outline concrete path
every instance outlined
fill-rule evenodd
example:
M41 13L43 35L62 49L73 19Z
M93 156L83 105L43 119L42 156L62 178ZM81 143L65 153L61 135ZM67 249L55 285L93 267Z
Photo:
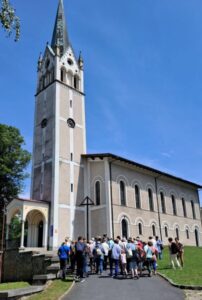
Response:
M150 278L145 276L138 279L122 279L121 275L118 279L110 278L106 273L101 277L98 275L92 275L84 280L86 281L82 283L80 282L75 284L75 285L68 295L61 299L64 300L101 300L105 299L114 300L158 300L158 299L167 300L175 299L176 300L183 300L185 297L183 291L177 288L173 287L167 282L158 276L154 276Z

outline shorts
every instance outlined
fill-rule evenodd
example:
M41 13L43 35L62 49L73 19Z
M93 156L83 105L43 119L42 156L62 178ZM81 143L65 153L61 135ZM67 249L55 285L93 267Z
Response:
M129 266L131 271L131 269L137 269L138 267L138 265L136 261L130 261Z

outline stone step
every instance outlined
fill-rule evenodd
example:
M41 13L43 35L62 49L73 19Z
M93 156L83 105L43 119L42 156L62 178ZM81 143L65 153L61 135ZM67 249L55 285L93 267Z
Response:
M54 256L50 258L52 263L58 263L59 261L59 257L58 256Z
M50 274L35 275L33 277L33 284L40 284L44 283L49 280L53 280L57 279L57 274L49 273Z
M11 290L0 291L0 299L16 299L36 293L41 292L44 290L45 286L39 285L41 286L32 286L24 288L15 289Z
M52 264L46 268L46 269L49 274L49 271L54 271L55 272L60 270L60 266L59 263L55 263L53 264Z

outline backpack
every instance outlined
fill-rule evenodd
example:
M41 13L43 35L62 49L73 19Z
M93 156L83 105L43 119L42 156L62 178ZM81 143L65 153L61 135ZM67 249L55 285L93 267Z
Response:
M133 255L132 249L130 248L126 248L126 254L127 258L131 258Z
M102 252L100 248L98 248L100 247L96 248L96 252L97 256L101 256L102 254Z
M142 261L141 260L140 254L138 250L136 249L137 250L133 250L132 253L134 259L138 262Z

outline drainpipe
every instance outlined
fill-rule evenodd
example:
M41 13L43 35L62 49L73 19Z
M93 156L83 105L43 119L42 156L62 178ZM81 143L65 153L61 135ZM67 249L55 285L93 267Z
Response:
M111 212L112 228L112 237L114 241L114 218L113 209L113 205L112 190L112 162L109 162L109 166L110 182L110 190L111 206Z
M159 204L158 192L157 183L157 178L161 177L159 176L157 177L155 177L155 186L156 194L157 204L158 218L159 226L160 234L160 238L162 242L162 236L161 221L160 215Z

